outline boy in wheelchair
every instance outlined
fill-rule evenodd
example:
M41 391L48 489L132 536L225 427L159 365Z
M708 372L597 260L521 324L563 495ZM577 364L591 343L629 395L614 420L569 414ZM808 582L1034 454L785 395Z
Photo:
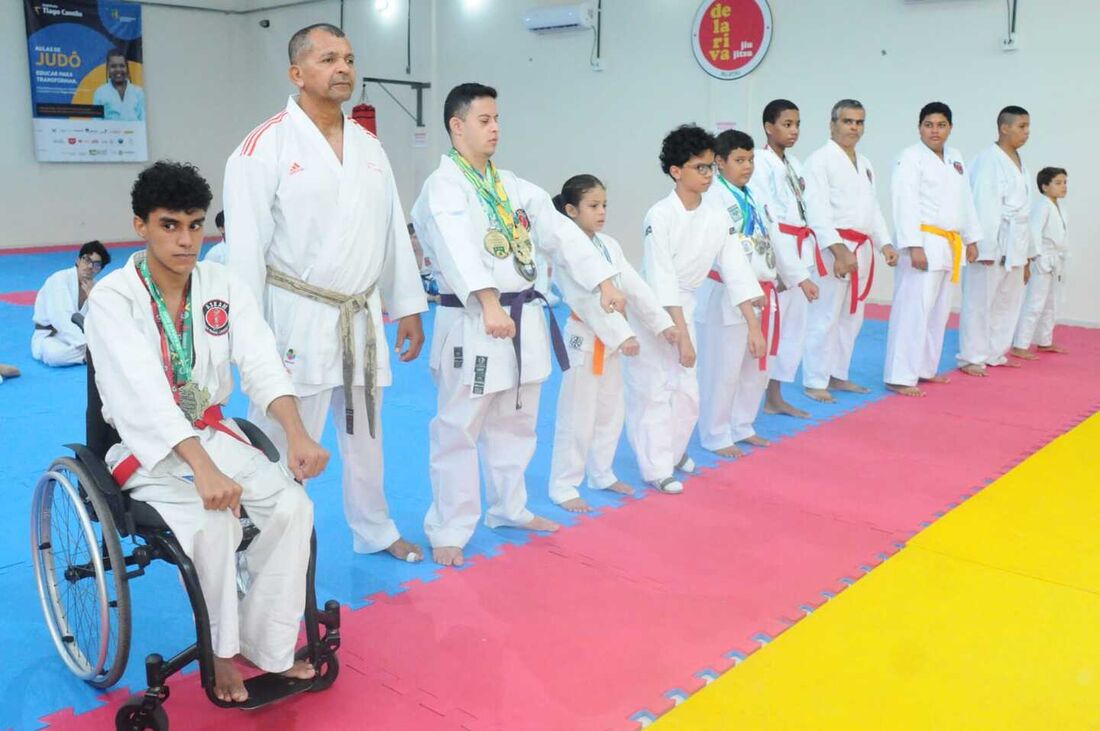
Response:
M239 655L264 671L308 680L316 670L307 660L295 661L295 649L304 602L313 518L312 504L300 482L322 472L329 453L309 437L300 420L292 384L276 351L274 338L247 286L222 265L198 261L211 189L194 166L160 161L141 172L131 192L134 228L148 246L99 283L90 296L85 326L105 419L123 439L109 451L105 460L115 479L133 499L147 503L159 513L195 565L208 610L215 658L215 695L222 701L243 702L248 695L233 659ZM282 426L288 437L288 469L249 444L235 424L222 416L220 407L233 391L231 364L238 367L244 392ZM235 552L243 536L239 518L242 505L261 533L249 544L246 561L253 582L244 598L238 601Z

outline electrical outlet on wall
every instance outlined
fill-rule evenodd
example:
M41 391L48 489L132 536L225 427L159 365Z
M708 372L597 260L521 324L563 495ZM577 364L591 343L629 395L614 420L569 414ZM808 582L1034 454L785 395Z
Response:
M1013 33L1002 39L1001 44L1002 51L1008 52L1017 51L1019 48L1019 36L1015 33Z
M601 58L591 61L590 66L592 70L597 72L601 72L606 70L606 61Z

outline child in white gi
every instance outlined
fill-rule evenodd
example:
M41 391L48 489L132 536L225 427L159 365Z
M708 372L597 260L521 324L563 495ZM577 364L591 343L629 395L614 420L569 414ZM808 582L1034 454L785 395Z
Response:
M754 357L764 356L765 342L752 304L763 294L742 251L741 244L726 212L703 204L703 197L714 177L714 136L697 126L685 125L670 132L664 139L660 158L662 170L675 181L674 190L650 209L644 221L644 257L641 273L680 331L676 346L638 331L641 353L626 363L625 376L627 388L627 432L644 480L658 491L674 494L684 491L673 470L691 474L696 466L685 451L699 415L699 388L695 369L696 359L694 321L696 291L714 269L723 279L730 309L738 311L748 324L748 348Z
M1063 353L1068 352L1053 342L1057 301L1060 293L1068 255L1067 226L1065 210L1059 201L1067 195L1067 174L1064 168L1046 167L1039 172L1037 178L1038 187L1042 195L1036 201L1030 215L1031 234L1039 243L1040 255L1030 264L1025 303L1015 334L1012 355L1027 359L1036 358L1028 349L1034 340L1040 352Z
M617 240L601 232L606 218L607 194L602 181L591 175L578 175L567 180L553 202L559 211L571 218L591 240L596 249L620 272L614 282L630 302L626 314L604 312L595 296L577 288L573 281L559 272L557 281L574 312L564 329L571 367L564 373L559 394L549 489L551 500L573 513L592 510L577 489L587 472L589 488L631 495L634 489L616 478L612 465L625 417L622 374L619 355L637 356L640 346L634 331L640 327L673 343L678 333L668 313L661 307L652 291L627 260Z
M777 294L777 261L770 234L778 229L761 190L750 189L749 181L754 171L754 143L749 134L736 130L727 130L718 135L715 142L718 181L704 195L704 204L719 210L730 220L744 256L765 296L761 308L756 312L767 347L763 355L750 356L747 345L752 336L750 324L738 309L731 307L723 277L713 270L700 288L696 321L699 327L700 441L703 447L724 457L737 457L742 453L735 443L742 441L757 447L767 446L768 441L755 434L753 425L768 383L769 356L776 357L779 348L781 315Z

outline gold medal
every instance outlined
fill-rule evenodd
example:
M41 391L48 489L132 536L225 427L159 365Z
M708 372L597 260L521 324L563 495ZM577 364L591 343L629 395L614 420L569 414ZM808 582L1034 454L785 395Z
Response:
M517 237L512 240L511 245L511 250L517 261L525 265L533 264L533 246L532 241L528 233L525 229L519 228Z
M210 400L209 390L201 387L193 381L188 381L178 389L178 405L190 423L194 423L201 418L209 406Z
M508 237L503 233L496 229L490 229L486 234L484 240L485 249L494 257L500 259L504 259L508 257L510 253L510 249Z

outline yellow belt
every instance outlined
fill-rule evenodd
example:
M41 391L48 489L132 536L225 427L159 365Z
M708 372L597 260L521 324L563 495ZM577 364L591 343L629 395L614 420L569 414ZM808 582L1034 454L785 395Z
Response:
M956 284L959 280L963 250L963 242L961 234L957 231L946 230L938 227L926 224L922 224L919 229L923 232L930 233L945 238L951 247L953 255L953 264L951 281Z

